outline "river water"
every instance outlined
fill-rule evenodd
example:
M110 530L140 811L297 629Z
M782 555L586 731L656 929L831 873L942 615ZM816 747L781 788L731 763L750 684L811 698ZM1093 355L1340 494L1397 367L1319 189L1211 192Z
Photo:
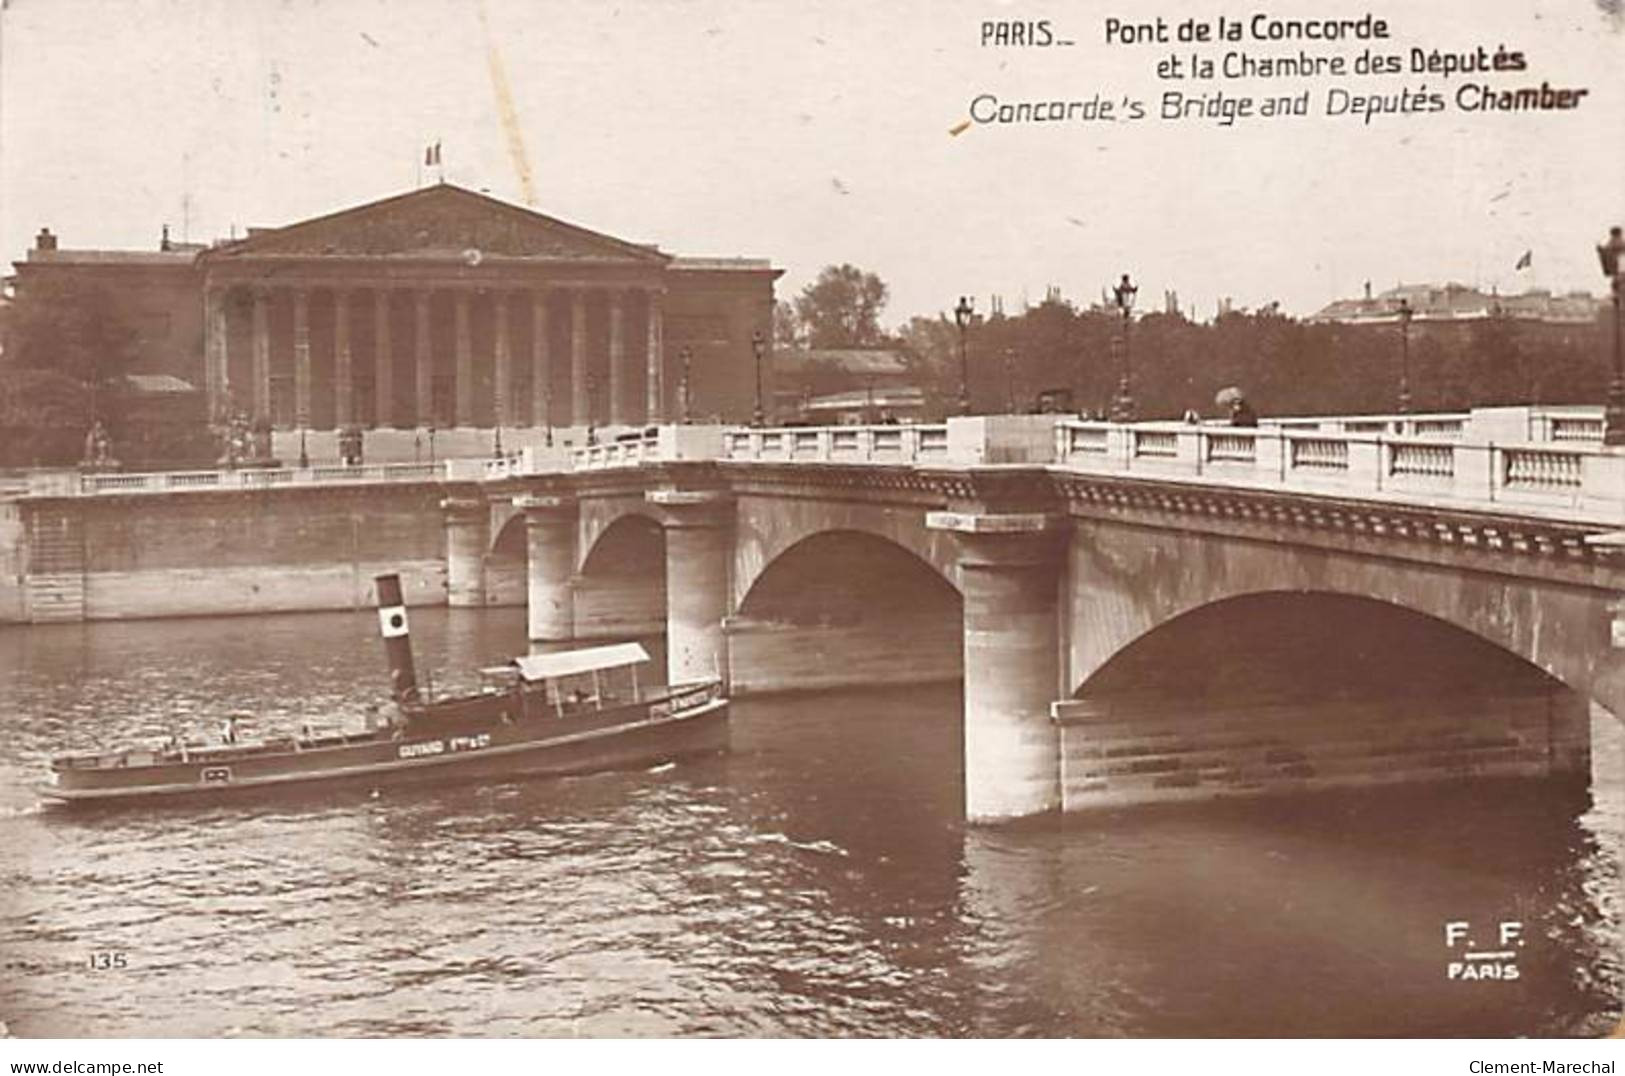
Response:
M1461 786L1099 814L990 830L961 825L958 687L867 690L737 701L730 754L647 770L505 786L343 793L270 805L154 808L82 818L39 809L27 787L50 752L133 738L176 719L211 728L225 711L254 712L262 731L296 728L303 720L360 715L385 689L371 612L0 629L0 1016L17 1036L653 1036L658 1035L1073 1036L1600 1034L1617 1023L1622 979L1620 869L1625 836L1625 739L1610 717L1597 721L1593 800L1576 802L1531 784ZM471 669L523 648L522 610L414 612L420 668ZM1485 947L1502 919L1523 923L1517 981L1448 979L1444 923L1465 920Z

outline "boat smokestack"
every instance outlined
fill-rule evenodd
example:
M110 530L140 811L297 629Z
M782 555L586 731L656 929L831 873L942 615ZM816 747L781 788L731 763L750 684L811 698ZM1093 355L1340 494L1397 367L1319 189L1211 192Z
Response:
M410 639L407 614L399 576L395 572L375 577L380 632L384 640L390 675L393 698L399 705L414 704L420 700Z

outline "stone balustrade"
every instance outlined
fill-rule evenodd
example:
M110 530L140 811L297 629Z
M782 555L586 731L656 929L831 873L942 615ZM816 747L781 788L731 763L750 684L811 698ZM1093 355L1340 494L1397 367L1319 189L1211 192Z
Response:
M703 461L969 467L1013 464L1171 480L1303 491L1380 500L1415 500L1625 524L1625 455L1600 445L1601 417L1594 409L1478 409L1469 414L1275 419L1253 429L1208 423L1153 422L1122 424L1057 416L957 416L938 424L758 428L679 425L652 427L582 447L529 446L501 458L298 468L191 471L148 474L54 472L31 475L26 496L68 496L230 490L384 482L505 480L565 471L586 472L674 461Z
M1353 416L1302 416L1261 418L1260 428L1292 431L1498 442L1601 442L1604 433L1602 408L1582 406L1517 406L1481 407L1464 412L1374 414Z
M338 464L296 468L251 468L142 473L85 473L60 471L31 475L25 495L37 497L90 496L167 493L194 491L230 491L312 486L439 481L478 476L452 473L457 470L467 471L467 461L446 461L431 463L401 463L347 466Z
M724 458L737 461L810 462L841 462L883 464L912 464L947 460L949 453L947 424L922 425L882 425L732 429L726 432L723 442Z
M1625 455L1594 445L1554 441L1502 444L1415 435L1398 437L1278 427L1240 428L1168 423L1117 424L1066 419L1057 425L1055 463L1066 469L1158 479L1296 490L1374 499L1439 501L1462 507L1490 507L1614 523L1625 522Z

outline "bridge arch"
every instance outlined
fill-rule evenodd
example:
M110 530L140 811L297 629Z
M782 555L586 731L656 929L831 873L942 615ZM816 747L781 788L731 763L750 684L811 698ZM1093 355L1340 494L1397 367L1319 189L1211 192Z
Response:
M1584 592L1423 563L1106 525L1077 530L1070 545L1067 696L1080 701L1060 708L1062 799L1066 808L1242 794L1277 788L1484 776L1585 778L1590 765L1590 700L1610 702L1581 656L1598 652L1588 633L1607 622Z
M484 571L485 605L525 605L526 589L528 574L528 551L524 515L509 504L492 503L490 524L491 542L485 554Z
M844 501L740 496L737 502L737 521L732 588L732 607L738 609L767 568L804 540L822 533L852 533L866 535L908 551L920 562L932 568L948 585L958 588L956 573L957 552L950 534L926 528L923 506Z
M1608 652L1606 600L1602 593L1462 570L1455 566L1354 556L1341 551L1270 545L1233 538L1108 526L1078 528L1069 547L1072 613L1069 628L1069 693L1077 689L1124 647L1175 618L1207 605L1247 595L1284 592L1319 593L1374 600L1479 636L1625 718L1625 677L1598 668L1593 656Z
M643 511L627 511L604 520L589 539L579 540L577 567L574 578L574 608L576 636L586 638L623 638L658 635L666 631L667 601L666 544L663 526L650 514Z
M832 529L806 535L780 552L756 575L726 624L735 689L748 691L816 688L881 683L916 683L956 679L963 673L962 603L958 589L941 570L904 544L859 529Z

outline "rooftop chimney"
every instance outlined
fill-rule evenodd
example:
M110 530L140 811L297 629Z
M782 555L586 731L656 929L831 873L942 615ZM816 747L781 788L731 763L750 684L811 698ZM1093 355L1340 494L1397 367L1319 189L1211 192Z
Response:
M160 245L160 251L167 252L172 249L170 236L169 225L166 223L162 225L162 231Z
M57 238L48 227L42 227L36 238L36 244L35 249L42 251L55 251L57 247Z

